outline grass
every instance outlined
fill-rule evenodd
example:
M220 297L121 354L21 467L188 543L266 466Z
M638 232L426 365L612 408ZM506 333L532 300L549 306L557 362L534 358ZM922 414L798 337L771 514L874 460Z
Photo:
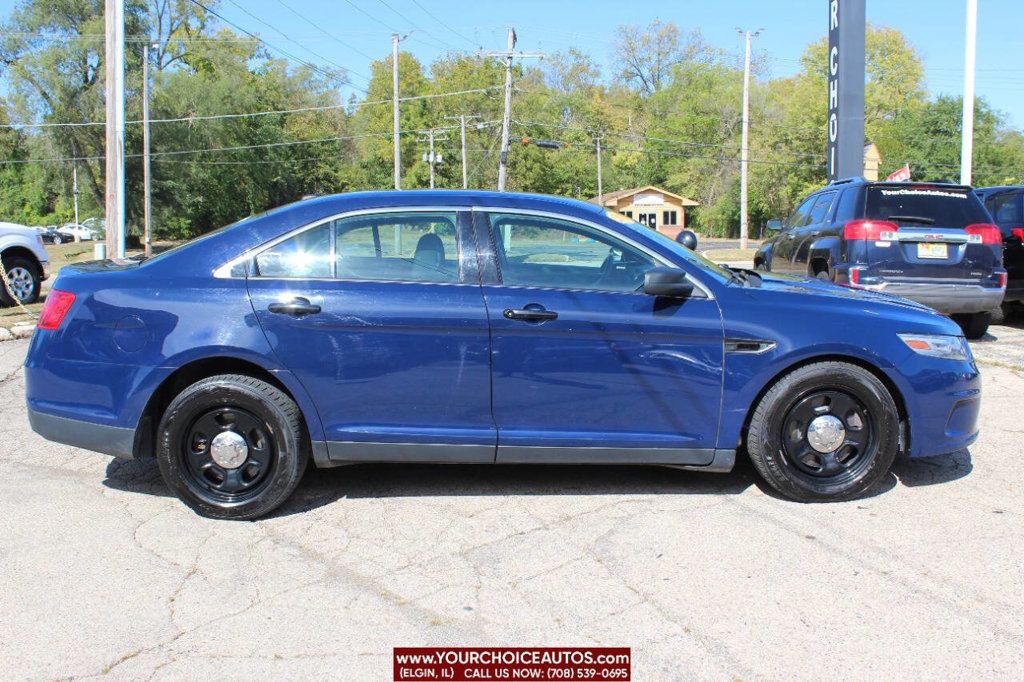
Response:
M741 249L737 248L729 248L725 249L717 249L706 251L705 254L709 259L716 262L735 261L752 261L757 250L756 248Z

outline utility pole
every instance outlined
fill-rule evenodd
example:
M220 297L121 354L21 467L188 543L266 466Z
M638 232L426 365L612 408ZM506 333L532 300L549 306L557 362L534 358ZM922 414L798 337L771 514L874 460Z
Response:
M399 86L399 44L401 39L397 33L392 33L393 87L393 140L394 186L395 190L401 190L400 129L400 109Z
M745 36L745 53L742 110L741 167L740 249L746 249L748 238L748 173L749 139L749 86L751 62L751 38L759 35L761 29L753 32L737 29L739 34Z
M74 220L76 225L80 224L79 221L79 194L77 176L77 160L73 164L73 188L74 210Z
M150 100L149 81L149 44L143 44L143 84L142 89L143 107L143 171L144 193L144 255L149 258L152 254L151 213L151 180L150 157L150 117L149 104Z
M603 192L602 165L602 157L601 136L599 135L596 140L597 171L597 193L599 202Z
M502 134L498 181L498 191L505 191L506 185L510 132L512 87L512 67L514 58L543 58L544 54L540 52L514 52L514 48L517 38L514 28L510 27L508 31L507 48L504 52L499 51L483 52L478 53L479 56L494 57L500 57L504 59L506 68L504 108L502 127Z
M466 137L466 123L467 119L476 119L481 117L478 115L469 115L461 114L458 116L445 116L445 119L456 120L460 121L461 147L462 181L463 190L468 188L467 148Z
M105 0L105 64L106 135L105 220L107 257L123 258L125 241L124 152L124 15L123 0Z
M962 135L960 183L964 185L972 185L973 139L974 127L975 87L976 27L977 21L977 0L966 0L966 37L964 87L962 109Z
M429 185L430 189L435 189L435 164L439 164L443 163L443 156L440 154L435 154L435 140L441 141L447 138L435 136L439 131L435 129L431 129L426 131L429 144L429 152L423 155L423 160L429 164ZM424 141L421 137L420 141Z

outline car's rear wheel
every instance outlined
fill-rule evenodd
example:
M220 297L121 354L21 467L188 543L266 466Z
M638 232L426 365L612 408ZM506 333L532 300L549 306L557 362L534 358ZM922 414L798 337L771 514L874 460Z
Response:
M966 338L974 340L981 339L986 334L991 322L991 311L984 311L979 313L954 315L953 319L958 323Z
M7 278L7 285L0 288L0 302L6 305L15 305L15 299L23 305L34 303L39 297L41 282L38 265L28 258L20 256L2 258Z
M899 449L899 416L894 400L883 383L869 371L852 364L831 361L811 364L795 370L779 379L760 400L753 414L747 434L747 449L754 466L769 485L785 497L803 502L846 500L860 496L886 476Z
M196 512L208 517L226 519L252 519L267 514L282 504L298 485L307 463L310 446L299 409L292 399L275 386L255 378L242 375L220 375L198 381L185 389L174 398L165 412L158 431L157 456L162 476L169 487Z

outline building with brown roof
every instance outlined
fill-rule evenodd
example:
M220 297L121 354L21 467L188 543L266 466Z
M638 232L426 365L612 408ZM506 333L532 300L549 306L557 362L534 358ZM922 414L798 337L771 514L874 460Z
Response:
M653 186L631 188L606 193L590 201L603 207L623 214L642 224L673 238L688 225L686 210L691 207L699 206L698 202Z

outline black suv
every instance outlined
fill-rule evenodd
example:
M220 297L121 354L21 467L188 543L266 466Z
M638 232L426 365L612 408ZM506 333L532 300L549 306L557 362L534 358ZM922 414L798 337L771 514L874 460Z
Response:
M1003 186L995 187L979 188L975 190L1001 232L1003 247L1003 262L1008 274L1008 281L1002 311L1005 315L1015 307L1019 309L1024 303L1024 186Z
M1002 236L971 187L943 183L871 182L862 178L834 182L806 198L786 221L769 221L768 229L780 233L762 244L755 256L756 269L818 277L844 285L887 292L918 301L954 318L969 339L984 336L990 322L990 311L1001 305L1008 275L1002 265Z

